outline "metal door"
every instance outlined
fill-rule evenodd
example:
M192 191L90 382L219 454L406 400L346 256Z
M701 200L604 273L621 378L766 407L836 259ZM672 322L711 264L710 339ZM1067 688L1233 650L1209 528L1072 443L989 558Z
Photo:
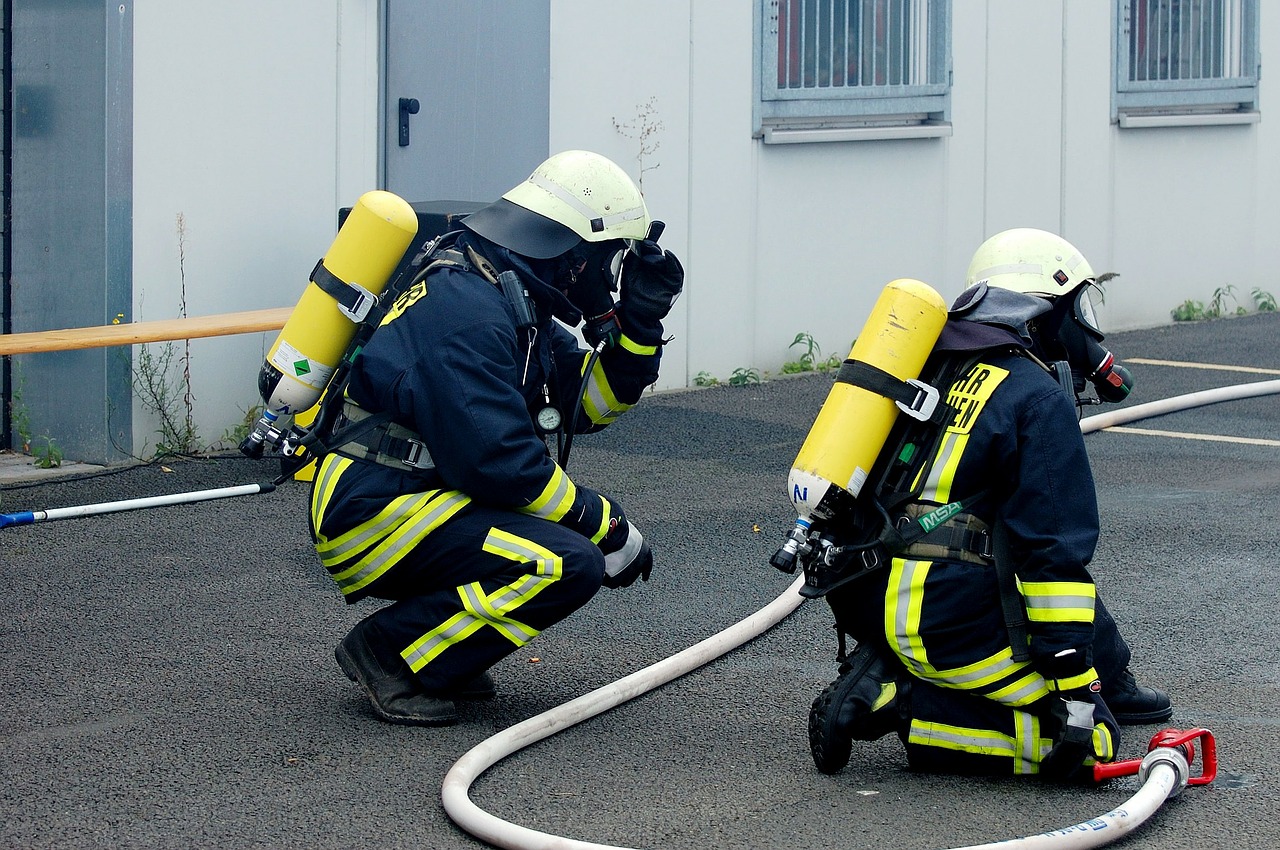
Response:
M494 199L523 179L548 155L550 0L469 0L463 4L446 0L387 0L386 31L384 186L412 202L453 200L479 202Z

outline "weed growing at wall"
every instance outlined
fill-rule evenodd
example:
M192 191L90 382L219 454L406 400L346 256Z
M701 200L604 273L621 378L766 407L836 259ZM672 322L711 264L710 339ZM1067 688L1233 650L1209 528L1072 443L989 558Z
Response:
M824 358L820 347L812 335L806 332L799 332L789 346L788 350L800 347L802 352L797 360L785 362L781 368L782 374L795 374L814 371L823 372L838 368L843 361L838 355L831 355Z
M11 426L18 438L18 451L32 457L35 466L45 469L60 467L63 461L63 453L53 437L48 434L34 435L32 428L29 410L24 400L26 380L19 363L14 362L13 367L13 386L10 399L10 418Z
M616 117L612 119L613 126L618 133L639 143L636 158L638 170L637 184L642 193L645 172L659 168L660 163L647 164L656 153L661 143L658 135L664 126L658 115L655 95L646 101L637 105L635 117L625 122L620 122Z
M1240 316L1250 313L1249 309L1238 300L1234 285L1226 284L1215 289L1207 303L1196 299L1188 299L1171 310L1171 316L1174 321L1194 321L1219 318L1232 315ZM1256 287L1251 292L1251 298L1255 312L1276 312L1277 307L1276 297L1271 293Z
M182 340L181 348L170 340L159 347L143 343L137 347L137 356L132 365L133 386L141 406L158 420L155 458L199 453L203 448L194 421L194 397L191 385L191 340ZM185 220L181 212L176 215L179 276L179 318L188 317L185 271Z

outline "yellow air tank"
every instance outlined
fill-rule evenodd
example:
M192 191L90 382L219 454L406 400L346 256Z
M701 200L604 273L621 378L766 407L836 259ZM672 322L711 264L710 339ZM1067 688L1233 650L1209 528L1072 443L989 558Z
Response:
M828 496L843 491L856 498L884 445L899 412L895 400L839 379L831 389L791 469L788 482L791 500L801 518L827 518ZM947 305L935 290L921 281L903 278L889 282L882 291L854 344L848 359L869 364L903 381L917 379L941 332L947 317Z
M381 293L417 233L418 219L410 204L391 192L376 190L364 193L354 205L315 272L266 357L259 374L258 387L270 419L306 412L317 403L356 332L362 306L370 304ZM327 270L336 280L363 288L363 304L357 305L355 313L345 311L338 301L315 282Z

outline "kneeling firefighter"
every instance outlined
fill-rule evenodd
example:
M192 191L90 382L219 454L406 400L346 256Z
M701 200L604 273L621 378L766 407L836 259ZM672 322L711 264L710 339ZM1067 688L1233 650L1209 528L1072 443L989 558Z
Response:
M860 497L813 526L826 555L806 561L806 596L825 596L835 616L840 641L838 678L815 699L808 721L812 755L819 770L832 774L848 763L852 742L898 733L913 769L951 773L1036 775L1055 782L1087 779L1092 763L1115 758L1119 724L1156 723L1172 716L1170 699L1158 690L1138 685L1129 671L1131 651L1099 598L1088 568L1101 529L1094 484L1078 419L1078 405L1125 399L1133 380L1106 349L1089 299L1095 275L1078 250L1053 233L1017 228L993 236L976 251L968 270L965 289L952 306L919 381L943 390L946 404L932 421L899 417ZM848 653L846 635L857 642Z
M678 258L655 243L661 224L652 222L639 188L615 163L594 153L569 150L546 159L526 180L464 220L415 259L420 269L351 363L340 417L314 478L310 514L315 549L349 604L369 596L392 602L359 622L334 650L342 672L363 688L380 720L433 727L457 721L455 700L485 698L495 691L487 668L590 600L601 586L622 587L649 578L654 558L648 544L616 500L571 480L563 468L571 435L602 429L631 407L657 378L665 317L684 285ZM585 317L591 320L583 333L594 349L583 350L571 332Z

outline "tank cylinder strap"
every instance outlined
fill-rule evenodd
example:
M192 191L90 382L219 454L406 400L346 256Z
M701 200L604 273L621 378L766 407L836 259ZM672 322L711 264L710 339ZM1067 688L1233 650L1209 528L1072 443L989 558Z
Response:
M939 404L940 394L936 388L917 380L902 380L867 362L846 358L836 375L835 380L865 389L894 401L903 412L915 419L940 424L948 420L950 411L946 404Z
M340 311L354 322L359 323L364 321L377 304L377 296L369 290L356 283L343 281L324 266L324 259L320 258L311 274L310 280L326 293L337 301Z
M424 471L434 469L435 465L424 442L415 431L393 422L381 422L357 437L335 447L333 451L356 460L375 463L403 471ZM344 405L339 428L360 422L374 415L348 400Z

